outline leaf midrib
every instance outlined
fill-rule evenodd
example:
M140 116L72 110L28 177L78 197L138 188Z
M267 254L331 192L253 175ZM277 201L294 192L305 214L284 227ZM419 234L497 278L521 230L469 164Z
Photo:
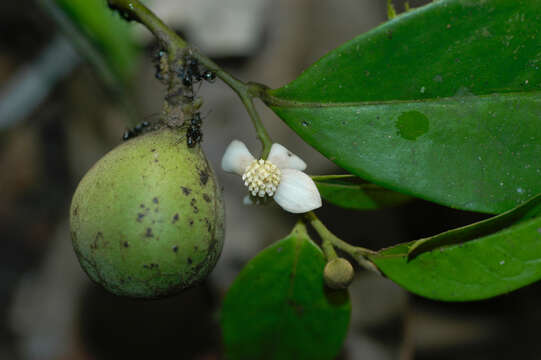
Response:
M475 100L482 99L487 99L493 97L527 97L525 96L533 97L537 96L541 100L541 90L531 90L533 91L511 92L497 92L488 94L474 95L476 94L462 96L440 97L426 99L396 100L372 101L346 102L330 102L326 103L322 102L308 102L283 99L270 94L269 92L263 94L262 99L265 103L267 105L271 107L294 108L324 108L347 107L379 106L384 105L396 105L416 103L422 103L455 102L461 99Z
M276 341L283 341L284 328L286 328L284 321L287 317L287 312L291 306L290 301L293 296L293 293L295 282L297 266L302 245L303 245L303 238L291 237L294 242L294 254L291 273L289 281L288 291L286 299L280 320L276 322L272 335L273 341L270 343L276 343ZM275 354L274 352L268 352L268 359L272 359Z

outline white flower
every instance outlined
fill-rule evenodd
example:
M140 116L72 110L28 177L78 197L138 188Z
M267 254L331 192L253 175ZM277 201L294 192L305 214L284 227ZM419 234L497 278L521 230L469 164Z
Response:
M294 213L303 213L318 208L322 205L321 197L315 184L311 178L302 171L306 168L306 163L297 156L293 154L280 144L273 143L267 160L260 159L256 161L243 142L234 139L226 150L222 159L222 169L227 172L235 173L241 176L245 184L253 197L272 197L284 210Z

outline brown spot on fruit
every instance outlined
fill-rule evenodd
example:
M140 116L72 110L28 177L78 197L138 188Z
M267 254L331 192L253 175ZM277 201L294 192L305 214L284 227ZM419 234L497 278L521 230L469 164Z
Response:
M123 244L124 247L127 248L129 247L129 244L126 240Z
M152 228L147 228L146 230L145 237L149 238L153 237Z
M93 250L99 249L98 248L99 243L103 241L103 233L98 231L95 236L94 241L91 243L90 248Z
M209 195L205 193L202 195L204 200L208 203L210 203L211 199Z
M196 204L196 199L194 198L193 197L190 203L190 204L192 208L194 213L198 213L199 211L198 207L194 204Z
M173 217L172 223L174 224L175 223L179 220L179 215L177 212Z
M173 251L173 252L177 253L179 248L178 247L176 244L175 247L174 245L172 249Z
M141 213L138 213L136 221L138 222L142 222L143 217L144 219L145 214Z
M209 177L209 176L208 172L201 170L200 169L199 175L200 181L202 185L206 185L208 181Z
M158 197L154 197L152 201L154 202L152 203L158 204L159 202L159 201Z
M181 187L182 191L186 196L190 195L190 194L192 190L189 188L182 186Z

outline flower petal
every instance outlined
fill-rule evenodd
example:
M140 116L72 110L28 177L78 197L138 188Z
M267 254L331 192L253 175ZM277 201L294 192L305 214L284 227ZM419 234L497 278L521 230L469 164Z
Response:
M268 158L268 160L277 166L281 169L294 169L302 171L306 169L307 165L303 160L296 155L292 153L287 149L283 146L277 143L274 143L271 148Z
M244 143L238 140L233 140L229 145L226 150L223 156L221 164L223 170L227 172L234 173L242 176L247 166L255 159L251 154Z
M321 207L322 203L318 189L312 179L304 173L295 169L283 169L282 171L280 184L278 186L273 199L286 211L294 213L303 213Z

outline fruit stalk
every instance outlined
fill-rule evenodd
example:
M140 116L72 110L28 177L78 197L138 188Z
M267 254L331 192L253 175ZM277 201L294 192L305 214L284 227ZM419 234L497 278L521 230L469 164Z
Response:
M255 128L258 137L262 144L262 158L266 158L272 145L272 142L255 108L253 101L254 97L258 97L260 92L254 90L254 84L248 84L236 78L221 68L214 62L189 45L186 41L179 36L151 11L138 0L107 0L110 7L119 12L122 17L129 21L132 20L139 22L149 29L158 39L164 48L167 49L170 65L178 60L180 54L184 51L189 48L191 55L207 68L215 73L217 77L223 81L239 96L249 115Z
M365 269L379 273L379 271L371 261L367 260L368 256L375 254L372 250L357 246L351 245L339 238L330 231L327 228L312 211L305 214L305 221L311 225L321 238L323 243L326 247L329 242L333 246L349 254Z

